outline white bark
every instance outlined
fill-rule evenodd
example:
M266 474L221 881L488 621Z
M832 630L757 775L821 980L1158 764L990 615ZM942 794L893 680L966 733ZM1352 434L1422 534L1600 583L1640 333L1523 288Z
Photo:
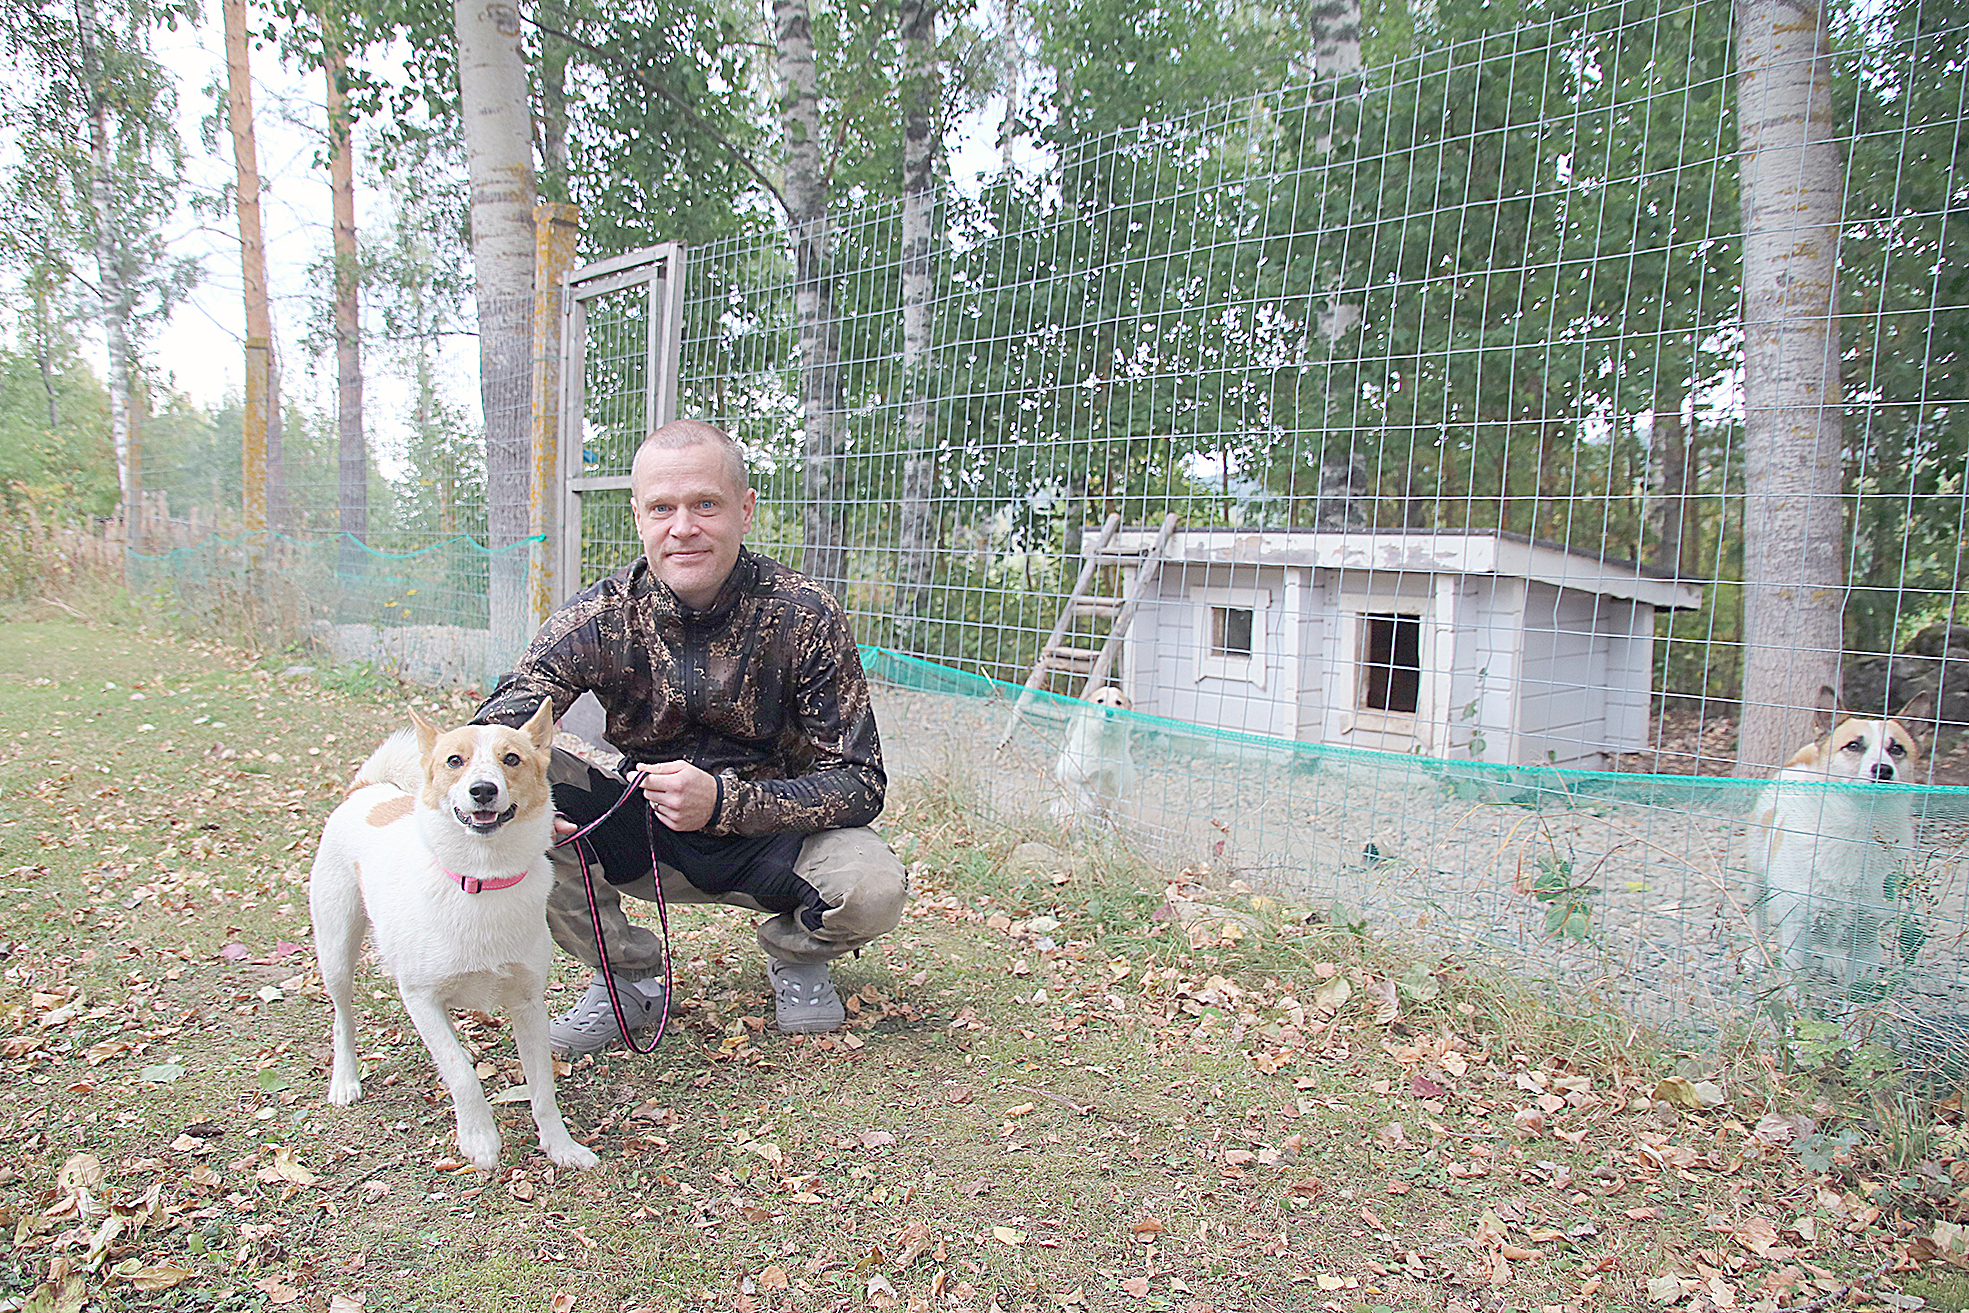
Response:
M1764 774L1812 737L1813 707L1821 687L1839 688L1844 584L1841 413L1835 274L1842 177L1830 89L1830 50L1824 9L1812 0L1739 0L1738 96L1744 241L1745 487L1742 706L1739 725L1738 774Z
M480 390L486 436L488 546L492 548L490 675L505 669L530 637L526 604L527 553L501 550L527 537L530 512L533 276L535 255L531 116L519 12L504 0L454 0L462 113L471 189L471 222L480 354Z
M122 260L117 217L111 192L112 161L108 125L108 96L98 45L97 17L93 0L76 0L77 38L89 112L90 200L93 218L99 312L107 349L107 375L112 445L118 471L121 514L127 526L138 521L138 457L132 420L131 347L128 328L133 303Z
M323 32L328 55L324 68L333 223L334 314L338 385L337 400L338 442L338 529L358 540L367 537L367 463L363 413L364 385L361 360L359 259L354 201L352 127L341 85L346 61L331 32ZM345 562L360 560L358 554L347 552Z
M902 620L902 648L915 650L914 621L926 611L934 567L936 458L935 439L931 436L928 357L932 330L935 190L932 170L939 141L941 86L937 57L935 0L906 0L901 13L906 62L902 87L904 134L901 278L903 335L902 346L905 454L900 495L897 610Z
M805 441L804 571L837 594L844 590L846 579L845 512L842 478L842 384L838 360L838 328L832 306L831 236L827 211L829 186L822 159L811 21L806 0L774 0L773 13L785 156L784 200L795 253L794 300L798 338Z

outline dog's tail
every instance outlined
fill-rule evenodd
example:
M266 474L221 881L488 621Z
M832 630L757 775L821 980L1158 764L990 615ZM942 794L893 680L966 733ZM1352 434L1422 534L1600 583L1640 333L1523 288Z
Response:
M372 784L387 783L414 797L422 790L424 779L422 756L415 733L407 729L396 732L383 742L359 768L351 785L351 790Z

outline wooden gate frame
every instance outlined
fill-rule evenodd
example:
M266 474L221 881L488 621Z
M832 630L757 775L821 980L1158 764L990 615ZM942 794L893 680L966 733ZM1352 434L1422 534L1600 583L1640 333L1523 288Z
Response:
M585 369L588 302L602 295L646 285L649 303L644 404L646 431L677 417L680 353L683 330L685 249L682 243L668 242L571 270L565 281L562 306L562 390L557 441L560 491L559 540L555 554L557 591L562 599L580 591L583 543L581 497L587 493L628 489L630 474L591 476L584 475Z

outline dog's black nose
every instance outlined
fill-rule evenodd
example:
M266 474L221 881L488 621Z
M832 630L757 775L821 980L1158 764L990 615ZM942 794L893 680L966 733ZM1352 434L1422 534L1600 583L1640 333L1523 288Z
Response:
M1895 768L1890 764L1885 762L1875 763L1871 770L1873 779L1878 782L1891 782L1895 774Z
M468 791L473 800L479 804L482 809L489 807L498 794L498 786L494 783L487 781L478 781L469 786Z

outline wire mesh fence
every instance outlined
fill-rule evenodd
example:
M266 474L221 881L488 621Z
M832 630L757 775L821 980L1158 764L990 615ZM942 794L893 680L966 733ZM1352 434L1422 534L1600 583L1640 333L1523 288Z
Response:
M1055 142L1050 165L969 190L835 208L806 285L781 233L734 239L688 253L680 413L721 423L747 446L762 499L753 545L825 576L846 603L885 693L884 732L893 770L961 769L993 805L1276 886L1467 952L1505 952L1516 969L1668 1021L1709 1026L1801 1000L1892 1031L1908 1052L1965 1048L1963 782L1969 779L1969 643L1959 623L1969 485L1960 141L1969 94L1969 21L1943 7L1893 1L1841 11L1822 121L1838 124L1836 364L1813 423L1837 417L1835 449L1785 452L1750 436L1746 398L1757 391L1745 290L1761 273L1744 240L1740 88L1729 4L1547 6L1496 32L1432 11L1368 43L1371 62L1317 82L1100 137ZM582 473L625 475L643 415L645 309L631 296L592 310ZM1823 669L1866 729L1826 748L1827 771L1770 782L1789 751L1737 761L1745 711L1813 709ZM1833 640L1746 625L1747 598L1779 591L1771 562L1834 557ZM1831 462L1838 543L1775 534L1758 466ZM579 584L629 563L639 550L622 494L596 491L584 510ZM1052 635L1091 654L1111 645L1110 676L1128 705L1092 705L1071 671L1046 672L1016 719L1010 706ZM904 275L903 218L912 205L931 210L928 291ZM1885 720L1920 694L1904 736Z
M1503 31L1417 30L1399 57L1315 84L1060 146L1049 171L937 196L928 343L909 344L900 237L905 201L837 209L829 237L830 360L805 357L790 253L776 236L701 248L691 254L682 412L723 423L751 449L767 509L753 540L791 563L832 561L812 526L832 520L849 549L835 581L867 643L978 678L885 724L895 754L964 761L1003 806L1122 828L1151 846L1474 944L1507 945L1535 975L1597 987L1658 1018L1714 1023L1798 995L1907 1028L1960 1017L1965 916L1959 802L1969 710L1958 621L1965 486L1959 152L1968 25L1931 7L1890 5L1853 13L1836 34L1832 110L1840 125L1839 415L1837 652L1797 631L1747 632L1746 524L1768 510L1746 467L1762 456L1746 435L1746 265L1731 8L1700 4L1567 6ZM1837 698L1871 725L1864 779L1889 762L1894 783L1851 783L1838 747L1821 779L1768 782L1805 730L1774 757L1736 761L1747 651L1778 658L1747 704L1806 712L1821 698L1812 655L1840 671ZM983 709L1031 671L1091 555L1091 590L1115 601L1067 627L1067 644L1102 648L1124 596L1140 594L1112 673L1133 711L1036 701L1000 757L978 763L1006 708ZM1881 721L1921 693L1905 745ZM597 569L631 559L625 539L591 545ZM1802 538L1763 544L1779 558L1828 549ZM928 587L910 586L905 561L929 552ZM1041 680L1052 695L1081 690L1074 673ZM1123 528L1094 552L1096 526L1113 514ZM1161 553L1153 533L1171 511L1179 529Z

